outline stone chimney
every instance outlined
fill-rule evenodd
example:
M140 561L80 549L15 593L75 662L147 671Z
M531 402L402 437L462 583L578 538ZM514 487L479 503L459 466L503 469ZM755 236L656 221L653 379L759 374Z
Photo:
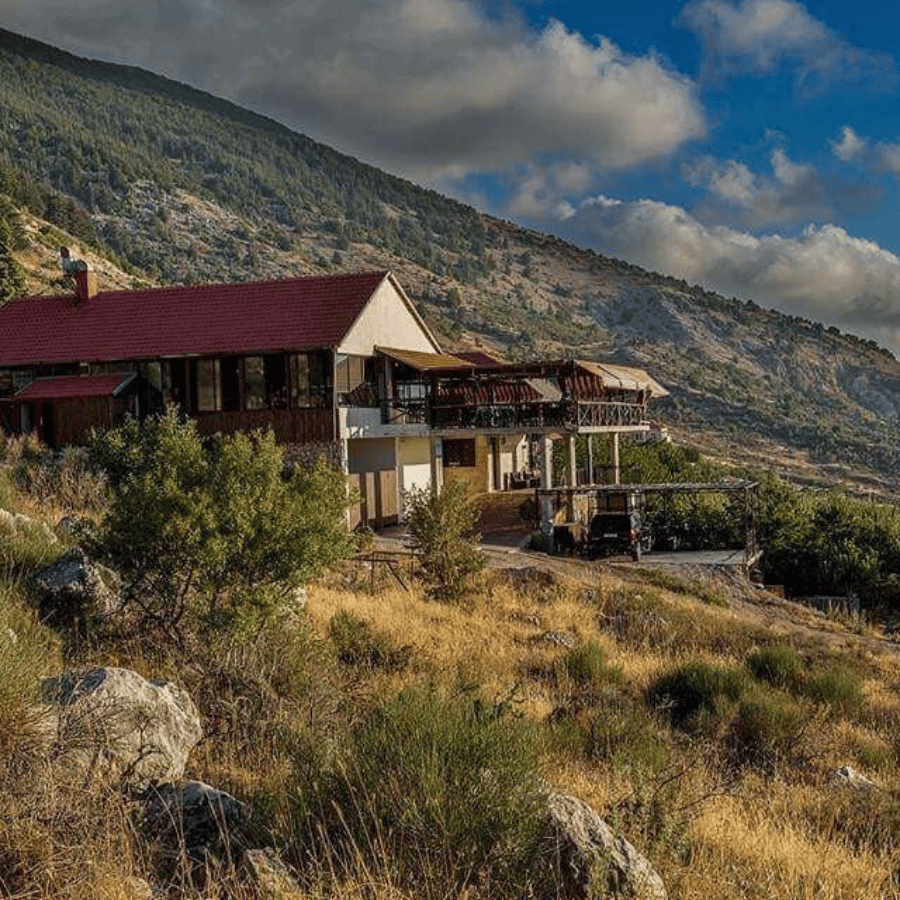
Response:
M96 274L89 270L88 264L84 260L72 259L69 248L61 247L59 252L63 275L73 280L76 298L79 303L89 300L98 293L98 286Z
M74 272L75 291L78 300L83 302L90 299L98 293L98 285L96 273L95 273L87 268Z

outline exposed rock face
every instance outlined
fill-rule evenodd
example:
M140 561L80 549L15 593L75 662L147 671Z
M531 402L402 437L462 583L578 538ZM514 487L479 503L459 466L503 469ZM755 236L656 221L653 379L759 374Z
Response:
M551 839L561 875L561 897L565 900L599 900L613 894L645 900L667 900L666 889L660 877L649 862L624 838L616 835L588 804L574 797L551 793L549 801L548 836Z
M300 885L274 850L269 848L247 850L244 855L244 867L256 888L260 900L288 900L301 896Z
M44 696L53 706L50 712L56 720L57 742L64 771L88 784L100 779L139 783L152 779L168 780L180 778L183 774L188 753L202 735L200 717L187 692L172 683L148 681L133 671L116 668L99 668L84 672L71 672L44 682Z
M568 632L562 631L549 631L543 634L542 639L545 643L553 644L562 646L568 649L573 649L576 644L576 639L574 635Z
M858 772L848 765L845 765L838 768L833 775L832 781L835 785L847 787L855 789L863 793L869 793L877 788L876 783L867 777Z
M35 575L32 582L38 594L41 619L57 625L87 624L105 619L115 611L119 603L118 587L119 579L114 572L89 560L83 550L75 547Z
M209 854L231 860L235 849L242 841L244 828L249 818L249 808L229 794L200 781L189 781L182 783L153 783L144 792L144 814L142 826L146 834L178 854L183 852L195 859L204 860Z

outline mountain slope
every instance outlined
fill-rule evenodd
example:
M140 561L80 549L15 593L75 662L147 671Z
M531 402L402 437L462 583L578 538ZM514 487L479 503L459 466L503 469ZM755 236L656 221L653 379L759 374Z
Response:
M871 342L722 296L503 222L359 162L230 103L138 69L90 62L0 29L0 191L45 223L32 227L33 247L25 253L35 290L46 290L55 274L49 252L61 229L97 256L102 282L165 283L247 279L365 267L391 267L448 347L485 343L513 356L530 354L596 356L645 366L672 390L672 399L656 406L657 415L687 437L732 458L755 458L796 468L813 465L815 474L843 479L852 470L867 470L889 479L898 462L900 364Z

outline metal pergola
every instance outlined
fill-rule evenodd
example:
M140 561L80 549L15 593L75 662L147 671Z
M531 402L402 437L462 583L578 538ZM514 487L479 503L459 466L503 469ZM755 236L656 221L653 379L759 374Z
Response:
M757 526L758 518L758 482L747 480L735 480L719 482L690 482L587 485L535 489L535 508L540 511L542 499L550 499L554 514L566 508L571 516L575 507L575 497L588 497L588 519L597 511L610 509L608 498L623 497L627 509L644 509L647 497L661 497L664 508L671 497L678 496L695 496L703 494L737 494L743 496L743 509L745 536L745 565L750 568L757 564L763 552L758 542Z

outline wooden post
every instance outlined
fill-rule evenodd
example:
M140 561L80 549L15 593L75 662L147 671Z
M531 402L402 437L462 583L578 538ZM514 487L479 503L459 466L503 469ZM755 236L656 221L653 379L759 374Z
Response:
M430 442L431 490L433 494L440 493L443 485L443 456L442 439L439 437L431 437Z
M619 436L618 432L613 432L611 436L611 465L612 469L611 474L611 484L621 484L619 445Z
M577 487L577 460L576 437L574 433L567 435L567 488L573 488ZM567 492L567 521L572 522L575 518L575 506L574 491L571 490Z
M594 484L593 451L593 435L589 434L586 439L587 449L587 468L586 475L588 484Z
M540 483L542 491L548 492L552 487L552 464L553 440L548 436L542 436L540 441L541 445L541 468ZM541 499L540 517L541 521L540 528L543 534L549 538L552 533L553 522L552 499L549 493L543 493Z

